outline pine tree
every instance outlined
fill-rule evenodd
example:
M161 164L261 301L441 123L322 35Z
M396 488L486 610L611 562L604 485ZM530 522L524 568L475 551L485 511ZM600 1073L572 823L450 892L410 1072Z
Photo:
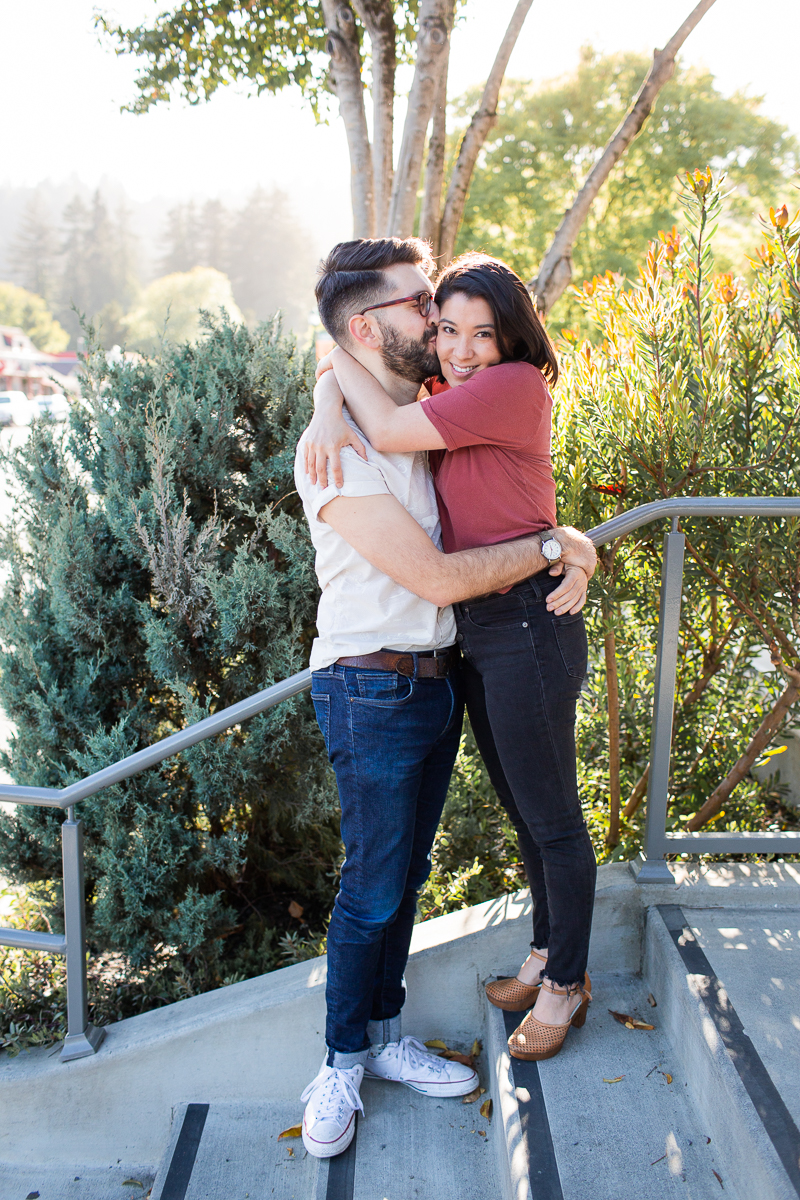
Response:
M244 312L258 319L265 319L277 310L281 310L287 323L300 332L307 327L309 312L313 305L312 281L317 258L307 234L296 220L287 195L278 188L268 193L259 187L236 216L230 239L229 273L237 302Z
M63 440L47 425L35 426L27 443L7 453L5 464L20 492L16 529L6 529L0 553L6 579L1 596L0 703L18 731L1 763L16 781L60 787L299 670L307 663L317 596L311 548L292 478L295 442L309 416L314 364L275 328L210 325L203 344L165 348L161 360L109 365L100 350L89 353L84 406L74 412ZM160 946L189 964L203 987L215 981L219 957L251 952L248 969L267 969L275 933L288 925L287 904L297 898L316 929L330 910L339 851L334 788L309 698L301 695L240 727L80 804L86 835L89 936L95 948L116 950L141 963ZM59 831L62 813L22 806L0 819L0 875L19 883L60 878Z
M57 290L57 273L58 239L49 208L40 193L36 192L28 203L12 241L9 253L9 261L16 281L26 290L39 296L49 304L55 299Z
M193 201L173 207L168 213L166 228L162 241L164 253L158 264L159 274L164 275L188 271L197 265L217 265L202 263L196 209Z
M95 320L102 345L109 347L122 338L122 315L128 310L135 295L137 286L134 263L134 243L128 227L128 213L123 207L112 217L99 189L95 192L89 207L78 195L64 209L63 221L65 233L62 249L62 268L60 321L69 331L75 344L79 335L81 316Z

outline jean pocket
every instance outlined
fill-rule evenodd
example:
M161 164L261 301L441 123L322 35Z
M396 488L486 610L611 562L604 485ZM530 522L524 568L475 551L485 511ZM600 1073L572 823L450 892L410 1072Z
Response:
M489 630L504 630L522 627L526 613L525 605L519 596L514 595L493 597L480 601L462 605L462 611L468 623L480 629Z
M576 679L583 679L587 673L588 663L588 643L584 620L581 612L553 618L553 626L561 657L568 675Z
M330 697L327 693L315 694L312 690L311 697L314 707L317 720L327 749L329 750L330 714Z
M374 670L363 671L348 679L348 690L352 700L378 705L398 705L407 701L413 693L414 685L411 679L396 672L389 672Z

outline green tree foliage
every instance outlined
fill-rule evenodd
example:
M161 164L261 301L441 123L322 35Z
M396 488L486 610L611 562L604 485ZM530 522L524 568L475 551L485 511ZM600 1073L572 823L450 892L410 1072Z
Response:
M773 208L764 230L765 243L753 260L753 283L715 270L711 246L721 205L720 188L708 170L689 174L683 192L687 232L682 236L668 232L652 243L636 284L628 289L612 274L585 284L578 297L596 334L564 348L556 409L554 456L558 469L560 518L586 528L635 505L670 496L799 495L800 489L800 284L798 261L800 220ZM784 722L796 720L793 707L800 691L800 521L687 519L681 523L687 537L686 600L682 614L671 804L675 827L689 819L692 829L713 818L731 829L785 820L748 772ZM616 659L620 675L623 802L641 786L646 766L652 701L653 647L660 570L661 530L648 528L605 548L595 587L595 646L611 624L616 634ZM607 735L610 717L602 668L598 666L585 698L581 756L586 794L598 828L608 821ZM755 657L766 652L776 669L766 675L754 668ZM638 835L635 822L622 837L628 851Z
M15 280L24 288L40 297L50 306L58 299L58 236L49 207L40 193L36 191L27 204L11 243L9 255L9 260Z
M313 304L312 282L318 256L309 235L296 220L288 195L279 189L268 191L257 189L240 209L230 210L218 200L209 200L200 208L192 202L175 206L168 214L164 239L165 252L160 265L163 273L186 272L197 266L214 268L230 277L236 303L250 321L268 320L279 310L285 324L301 335L307 330L309 312Z
M158 360L110 365L100 350L89 355L83 405L74 411L63 441L49 423L36 424L26 444L8 453L4 462L17 490L16 524L4 532L0 703L17 730L2 764L15 780L61 787L303 668L313 633L317 592L310 544L292 478L295 443L309 415L314 365L273 327L253 332L226 324L211 325L201 345L167 346ZM286 907L295 897L319 926L329 911L340 849L334 816L335 791L310 703L306 696L289 701L234 730L80 805L86 828L89 937L94 949L120 951L130 963L177 960L198 987L218 984L220 956L253 974L279 962L278 934L291 924ZM59 813L49 809L21 807L0 819L0 875L17 884L59 880Z
M224 309L232 321L240 322L243 317L235 302L230 282L224 274L214 268L197 266L187 272L170 274L154 281L144 289L137 307L123 319L125 343L129 348L148 353L155 352L166 332L171 341L197 341L203 331L202 311L213 312Z
M56 320L42 297L10 283L0 281L0 324L19 328L31 338L37 349L50 353L56 353L65 349L69 341L69 335Z
M77 344L82 316L96 321L103 346L109 347L121 340L121 318L130 307L138 289L134 257L134 244L128 228L127 214L122 208L113 216L98 189L88 205L77 195L65 208L63 216L64 234L61 253L61 279L59 317L71 335L73 345Z
M720 94L709 72L679 67L660 93L651 116L604 186L575 246L575 282L612 270L634 278L643 247L661 229L668 229L678 220L680 208L675 181L678 174L706 161L725 171L734 190L728 205L729 221L752 216L753 198L789 196L788 174L798 166L798 144L783 126L761 114L758 99ZM501 95L498 122L488 140L473 178L458 243L459 249L480 248L506 259L526 279L531 278L550 243L557 219L566 209L624 114L649 64L643 56L631 53L603 56L585 48L576 73L543 88L522 82L507 82ZM728 267L744 265L741 238L735 224L724 247L725 230L718 239L718 255ZM556 321L573 309L565 297L555 312ZM462 114L472 110L476 96L469 95L462 103Z

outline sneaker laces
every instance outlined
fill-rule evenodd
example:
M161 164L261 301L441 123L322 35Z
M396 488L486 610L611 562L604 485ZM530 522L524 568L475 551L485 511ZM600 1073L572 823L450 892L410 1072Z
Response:
M300 1098L301 1102L306 1103L314 1096L316 1103L316 1120L341 1119L345 1105L364 1113L363 1102L348 1068L323 1067L319 1074L304 1090Z
M441 1074L447 1067L449 1061L432 1054L422 1042L411 1036L405 1036L397 1044L396 1054L399 1072L402 1077L406 1063L412 1070L427 1069L435 1075Z

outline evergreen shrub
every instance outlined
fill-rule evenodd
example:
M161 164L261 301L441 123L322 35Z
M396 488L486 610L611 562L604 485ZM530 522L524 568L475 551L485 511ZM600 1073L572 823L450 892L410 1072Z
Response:
M3 588L0 597L0 705L17 729L1 764L19 783L60 788L307 666L318 592L309 537L293 482L294 448L310 414L313 362L273 323L256 331L206 317L206 337L198 345L164 346L158 358L111 363L97 347L87 355L84 396L62 434L51 422L36 422L26 443L5 453L3 466L15 493L15 518L2 533ZM89 941L95 955L120 955L131 969L170 965L191 991L271 968L294 954L310 926L321 927L330 909L340 855L335 787L308 696L303 695L79 804L85 830ZM43 921L60 927L60 810L19 806L0 818L0 876L39 894ZM292 900L303 910L304 922L286 912Z

